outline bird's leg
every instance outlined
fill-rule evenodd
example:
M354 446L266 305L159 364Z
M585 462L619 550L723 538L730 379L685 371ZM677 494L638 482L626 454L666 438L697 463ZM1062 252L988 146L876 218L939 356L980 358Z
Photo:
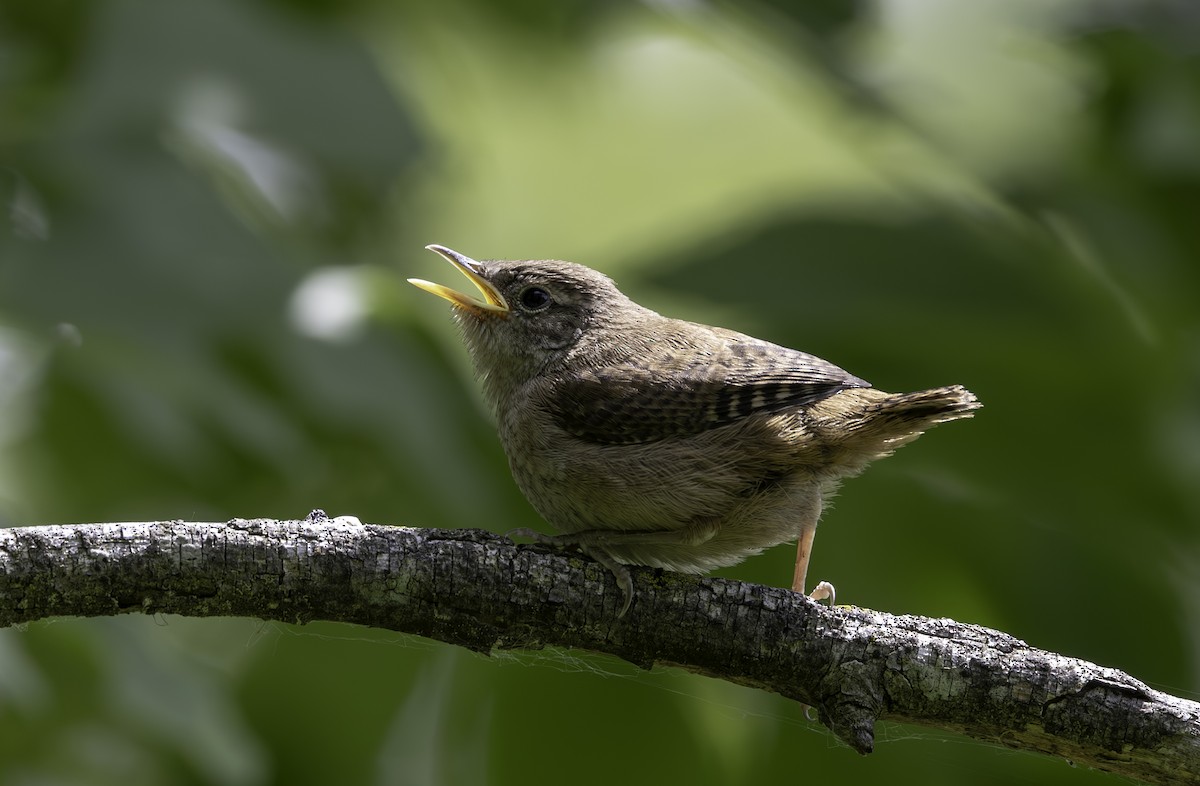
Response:
M627 567L613 558L605 546L634 546L667 544L695 546L705 543L715 535L719 527L718 520L705 518L695 520L686 526L671 530L637 530L633 531L597 529L556 535L549 535L527 528L514 529L506 533L506 537L527 537L538 543L560 547L576 547L608 569L613 575L624 596L624 603L617 616L622 617L630 607L633 595L632 577Z
M812 546L815 535L816 527L808 525L801 530L797 544L797 549L792 586L793 591L803 594L805 590L805 585L808 565L810 560Z
M798 539L797 550L792 587L792 591L804 594L807 571L816 530L816 524L815 519L811 524L807 524L802 528ZM832 584L826 581L820 581L809 596L815 600L829 599L831 607L835 600L835 589Z

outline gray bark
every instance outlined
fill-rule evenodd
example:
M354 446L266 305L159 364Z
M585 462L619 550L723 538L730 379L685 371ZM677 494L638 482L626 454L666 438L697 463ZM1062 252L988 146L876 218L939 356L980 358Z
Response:
M959 622L841 607L830 609L787 590L733 581L635 569L635 602L625 618L615 617L623 599L610 574L591 560L537 546L517 546L500 536L480 530L435 530L373 526L315 516L305 521L235 520L224 524L179 522L85 524L0 530L0 627L52 617L131 613L253 617L295 623L332 620L413 633L476 650L570 647L610 653L644 667L664 664L781 694L817 708L821 721L857 752L871 752L875 720L882 718L942 728L1010 747L1047 753L1087 766L1158 784L1193 784L1200 780L1200 704L1156 691L1120 671L1034 648L1002 632Z

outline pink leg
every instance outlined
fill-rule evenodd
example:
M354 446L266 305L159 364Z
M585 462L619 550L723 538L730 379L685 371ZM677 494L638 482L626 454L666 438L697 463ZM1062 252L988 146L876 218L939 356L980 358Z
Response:
M806 576L816 529L815 523L811 526L807 526L803 528L798 539L795 565L792 586L793 592L805 594ZM827 581L821 581L814 588L810 596L815 600L828 599L832 607L835 601L835 587Z

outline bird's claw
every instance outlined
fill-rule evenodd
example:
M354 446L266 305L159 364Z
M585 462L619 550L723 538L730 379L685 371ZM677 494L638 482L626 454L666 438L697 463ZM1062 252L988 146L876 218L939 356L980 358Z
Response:
M836 589L829 581L820 581L813 589L809 596L812 600L819 601L827 598L831 609L835 604Z
M505 537L511 540L515 537L531 539L538 544L561 548L570 548L577 549L598 562L612 574L623 596L623 603L617 615L618 618L623 617L630 607L633 596L633 585L631 573L627 567L613 559L599 547L589 548L572 535L549 535L530 528L516 528L505 533Z

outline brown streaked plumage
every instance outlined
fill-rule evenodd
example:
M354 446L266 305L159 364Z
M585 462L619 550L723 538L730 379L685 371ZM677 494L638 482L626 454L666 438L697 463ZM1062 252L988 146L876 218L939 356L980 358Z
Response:
M700 573L734 563L784 541L799 541L792 589L803 593L809 555L822 504L841 482L938 423L971 416L981 404L965 387L951 386L907 394L889 394L817 357L728 330L664 317L629 300L606 276L581 265L555 260L478 262L442 246L428 246L456 266L480 289L480 298L413 278L412 283L450 301L494 414L515 481L534 507L561 534L538 539L577 546L613 570L625 595L624 614L633 595L626 563ZM812 596L832 598L833 586L821 581Z

